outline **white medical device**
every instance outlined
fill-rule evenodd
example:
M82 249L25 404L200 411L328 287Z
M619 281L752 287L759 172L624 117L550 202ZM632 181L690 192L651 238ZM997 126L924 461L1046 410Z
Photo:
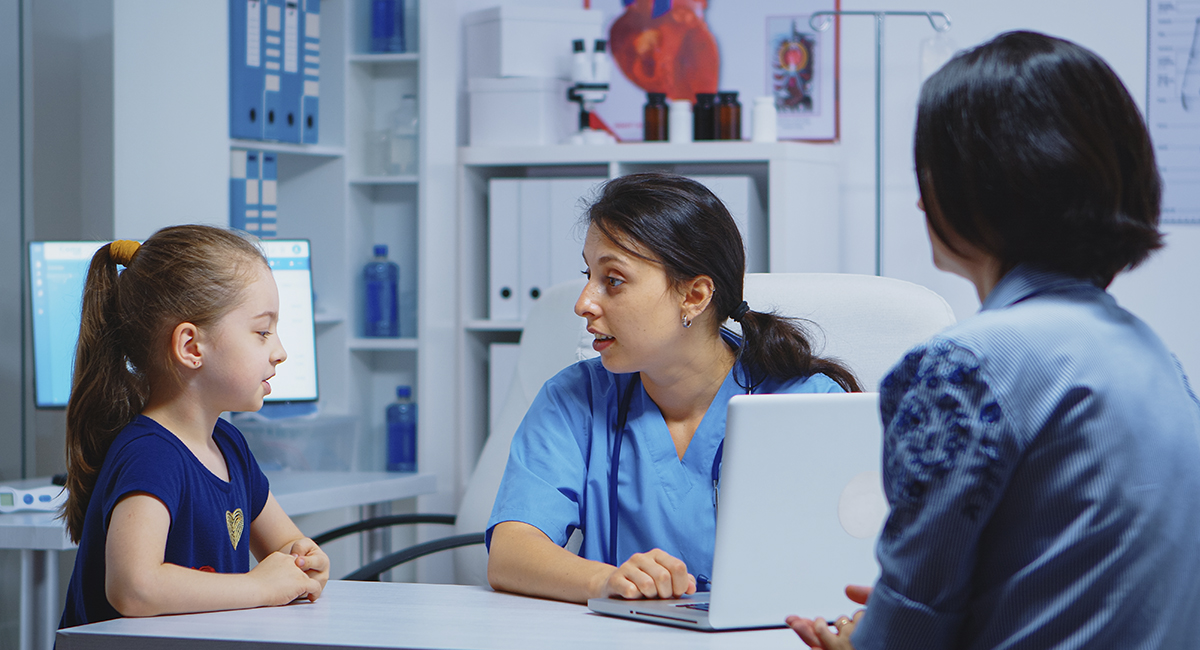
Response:
M68 493L65 487L53 485L25 490L0 485L0 513L7 513L25 511L55 512L66 500Z

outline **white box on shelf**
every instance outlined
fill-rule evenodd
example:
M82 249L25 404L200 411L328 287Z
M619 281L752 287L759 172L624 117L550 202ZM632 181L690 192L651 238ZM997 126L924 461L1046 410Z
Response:
M562 143L575 131L578 123L578 108L567 100L568 82L554 78L524 77L504 78L471 78L468 82L470 101L470 142L472 146L489 145L545 145Z
M603 37L602 25L603 13L597 10L541 7L499 6L468 13L463 17L467 62L467 77L550 77L569 78L573 39L585 39L590 51L593 40Z

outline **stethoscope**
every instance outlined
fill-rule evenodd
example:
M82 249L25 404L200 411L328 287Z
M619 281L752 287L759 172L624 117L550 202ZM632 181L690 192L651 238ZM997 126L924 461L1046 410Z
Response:
M618 490L618 478L621 449L632 399L640 384L640 373L634 373L619 402L616 426L614 432L614 444L609 476L610 536L607 563L613 566L619 566L617 552L617 538L619 519L619 511L617 498ZM713 488L713 506L716 510L719 500L719 486L724 440L722 439L715 454L711 472L711 477ZM707 576L697 575L697 591L709 591L712 583ZM751 395L757 384L747 381L746 394Z

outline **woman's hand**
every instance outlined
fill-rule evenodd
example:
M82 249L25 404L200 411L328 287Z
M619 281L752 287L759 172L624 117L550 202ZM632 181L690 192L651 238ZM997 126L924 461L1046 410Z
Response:
M617 596L628 599L651 598L670 598L695 593L696 589L696 580L688 571L684 562L659 549L654 549L648 552L635 554L619 567L613 570L603 585L600 596L605 597Z
M854 614L852 619L842 616L830 623L821 618L811 620L795 616L787 617L786 622L801 638L811 648L822 650L854 650L850 638L857 625L865 614L865 610L861 609ZM872 588L858 585L846 586L846 594L852 601L863 605L867 604ZM830 625L836 628L836 632L831 631Z
M291 544L289 548L281 550L286 554L293 556L297 567L304 571L307 575L318 583L320 587L315 593L310 592L308 596L310 601L315 601L320 595L328 580L329 574L329 559L326 553L310 538L305 537Z

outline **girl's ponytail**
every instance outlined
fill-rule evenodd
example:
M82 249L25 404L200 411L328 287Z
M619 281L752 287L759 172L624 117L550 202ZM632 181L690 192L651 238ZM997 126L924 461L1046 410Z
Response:
M83 297L80 331L76 352L71 394L66 413L66 454L68 474L67 487L69 494L62 513L72 540L78 543L82 534L83 522L100 467L115 436L141 412L149 395L145 376L131 371L121 344L121 318L118 307L119 277L115 257L123 258L125 266L131 263L122 245L128 246L129 242L116 242L101 247L93 257L87 273ZM117 246L117 256L113 254L112 246Z

